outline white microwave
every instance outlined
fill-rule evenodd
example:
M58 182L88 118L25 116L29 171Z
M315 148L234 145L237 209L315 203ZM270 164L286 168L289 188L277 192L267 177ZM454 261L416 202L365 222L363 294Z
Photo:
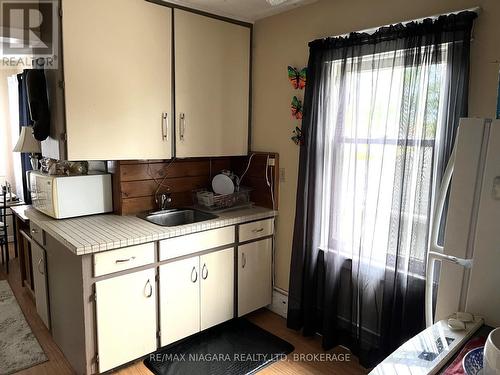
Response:
M68 176L55 176L43 174L39 172L32 172L30 175L30 182L32 206L43 213L54 218L59 219L111 212L113 210L112 199L112 189L111 174L101 173L89 173L88 175Z

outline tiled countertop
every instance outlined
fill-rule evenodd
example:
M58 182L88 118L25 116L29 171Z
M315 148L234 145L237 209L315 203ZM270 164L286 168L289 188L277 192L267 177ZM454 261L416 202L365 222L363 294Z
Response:
M153 224L134 216L122 216L110 214L96 215L76 218L57 220L47 216L32 208L28 208L25 212L28 218L39 226L46 232L62 243L77 255L82 255L150 242L211 229L277 216L278 212L270 209L256 206L252 208L240 209L221 213L217 213L218 218L197 223L173 227L164 227Z

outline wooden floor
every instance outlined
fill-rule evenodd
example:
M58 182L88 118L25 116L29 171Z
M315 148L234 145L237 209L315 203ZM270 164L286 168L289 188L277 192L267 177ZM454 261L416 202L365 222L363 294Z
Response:
M279 374L288 375L339 374L354 375L368 373L365 369L360 366L355 358L351 355L349 360L339 360L343 356L338 354L350 355L346 349L339 347L327 352L321 349L319 337L305 338L295 331L286 328L285 319L265 309L262 309L250 315L249 319L256 324L294 345L295 351L288 356L287 360L275 363L261 370L259 374L266 375ZM34 301L25 289L21 288L18 259L11 259L10 272L8 276L0 269L0 280L7 279L25 316L27 321L48 357L48 361L17 373L23 375L56 375L73 374L74 372L62 353L52 339L49 333L36 313ZM150 371L143 365L141 360L113 372L120 375L151 375ZM316 360L309 358L299 358L301 353L310 355L315 354L333 353L337 354L337 360Z

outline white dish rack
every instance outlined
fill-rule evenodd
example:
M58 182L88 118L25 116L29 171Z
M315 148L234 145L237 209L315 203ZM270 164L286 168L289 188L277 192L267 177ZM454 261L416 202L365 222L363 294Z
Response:
M233 209L245 206L249 206L253 204L250 201L250 193L251 189L246 187L241 186L238 191L231 194L217 194L207 189L199 189L193 191L193 200L195 205L210 211Z

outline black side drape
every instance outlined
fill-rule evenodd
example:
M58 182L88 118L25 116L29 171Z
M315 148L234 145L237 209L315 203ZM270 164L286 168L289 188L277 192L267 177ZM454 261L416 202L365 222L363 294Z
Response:
M30 117L28 98L26 84L26 79L27 69L22 73L17 75L18 82L18 86L19 126L19 132L22 126L32 126L33 123ZM26 172L32 170L29 155L25 153L20 153L22 172L22 179L24 196L24 200L27 204L31 204L31 197L28 191L28 186L29 182L26 177Z
M409 278L408 274L398 273L398 244L394 245L396 255L387 257L385 270L381 282L383 291L378 317L360 316L359 311L372 311L371 307L364 309L362 300L350 301L361 294L358 282L363 278L353 266L350 258L319 249L322 205L318 189L325 171L324 148L326 129L331 125L323 121L328 103L328 92L325 88L331 78L332 71L324 67L333 61L342 60L344 69L340 75L340 92L345 89L343 79L349 59L399 50L403 51L405 68L417 67L422 53L428 54L427 61L447 60L447 73L444 104L446 114L444 123L440 129L440 164L434 163L439 181L451 153L460 117L467 116L470 43L473 21L477 15L471 12L462 12L416 23L400 24L382 28L373 34L352 33L349 37L329 38L314 41L309 44L310 50L302 127L306 142L300 150L296 211L290 274L288 315L287 324L289 328L302 329L305 336L321 332L325 350L340 344L350 348L360 358L361 364L367 367L373 366L409 338L424 329L424 289L425 281L421 278ZM377 332L366 333L363 329L364 320L372 318L379 323ZM395 176L395 183L404 190L405 176ZM424 266L420 265L411 272L424 274ZM368 302L375 305L380 302L378 297ZM341 277L342 270L347 270L349 276ZM338 311L342 308L344 316L340 320ZM439 48L446 43L447 49ZM342 102L337 105L342 109Z

